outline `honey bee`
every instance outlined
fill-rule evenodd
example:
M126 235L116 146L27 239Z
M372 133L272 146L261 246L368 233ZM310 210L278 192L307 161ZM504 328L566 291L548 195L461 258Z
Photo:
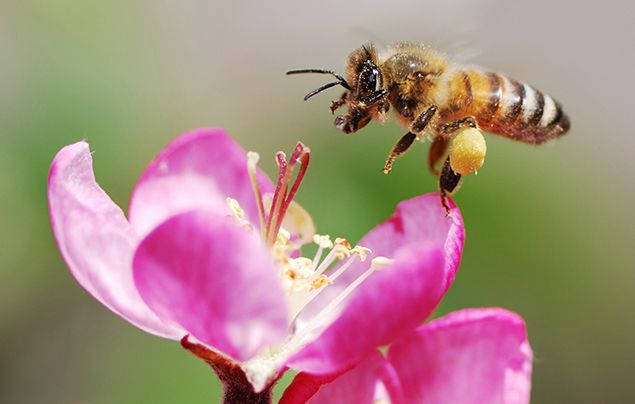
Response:
M570 121L559 103L551 97L524 83L495 72L488 72L479 68L454 64L445 56L421 44L402 42L378 52L373 44L367 44L349 54L346 66L346 78L330 70L318 69L291 70L286 74L318 73L331 75L336 79L310 92L304 97L305 101L326 89L340 85L346 90L339 99L331 102L331 113L346 105L349 111L336 117L334 123L336 128L348 134L356 132L373 120L386 122L388 110L393 107L397 120L409 130L394 146L384 165L384 173L390 173L395 159L406 152L416 140L431 139L428 161L429 169L438 176L438 186L442 204L449 213L445 198L457 191L464 176L481 167L485 154L485 142L480 133L480 129L530 144L540 144L566 133L570 127ZM436 166L446 157L439 171Z

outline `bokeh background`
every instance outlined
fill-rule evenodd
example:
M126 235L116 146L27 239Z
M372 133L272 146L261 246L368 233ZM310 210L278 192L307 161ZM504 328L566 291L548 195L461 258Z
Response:
M533 147L490 135L486 164L477 176L468 178L457 198L467 225L467 237L461 271L436 315L466 307L501 306L517 311L526 319L534 352L533 403L635 403L633 384L635 313L635 262L633 94L632 5L612 0L600 2L414 1L352 2L333 1L295 2L131 1L2 0L0 12L0 403L63 403L214 402L220 388L210 370L175 344L144 334L106 310L79 287L63 264L51 235L46 204L46 178L50 162L60 147L84 138L91 142L98 181L121 206L127 206L129 194L145 165L170 139L194 127L223 126L246 148L268 156L300 139L313 148L312 167L297 199L313 213L319 231L357 239L376 222L390 215L397 201L437 189L435 179L425 169L427 146L419 145L398 162L390 177L380 173L384 158L403 130L394 123L371 125L358 135L346 136L334 129L327 105L340 91L321 94L305 104L301 96L325 81L323 76L283 76L289 68L324 67L342 70L346 54L366 40L387 44L399 40L423 41L465 61L474 62L530 82L560 100L574 123L570 135L545 146ZM264 159L264 168L273 173L273 159Z

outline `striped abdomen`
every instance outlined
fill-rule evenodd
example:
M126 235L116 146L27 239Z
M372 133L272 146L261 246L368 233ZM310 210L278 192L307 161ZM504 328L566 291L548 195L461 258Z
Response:
M482 129L527 143L538 144L559 136L568 131L570 124L568 117L562 110L561 106L553 98L526 84L496 73L467 68L455 72L449 84L450 88L448 108L441 111L442 120L452 120L467 116L474 116Z

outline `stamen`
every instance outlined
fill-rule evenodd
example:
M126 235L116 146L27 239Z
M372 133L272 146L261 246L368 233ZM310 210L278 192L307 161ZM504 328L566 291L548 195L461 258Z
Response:
M333 251L334 251L337 258L341 260L351 255L351 245L346 239L342 238L336 238L334 245Z
M335 249L336 248L333 248L315 270L315 276L322 274L325 270L329 268L333 262L337 259L337 253Z
M334 281L345 271L351 266L355 259L355 256L351 256L348 260L337 269L330 277L332 281Z
M313 237L313 241L321 248L331 248L333 247L333 243L330 239L330 235L323 235L315 234Z
M328 284L333 284L333 282L328 276L324 275L321 275L311 282L311 285L312 289L320 289L324 286Z
M257 171L256 167L260 157L259 157L258 153L249 151L247 154L247 161L248 173L253 191L255 196L258 210L260 225L261 235L264 239L265 235L265 213L262 195L259 186L257 179Z
M320 235L316 234L313 236L313 240L318 246L318 248L313 259L311 270L312 273L315 273L323 252L325 248L332 248L333 244L330 239L330 236L326 235Z
M280 244L286 245L289 241L291 237L291 234L285 229L281 227L278 232L276 242Z
M329 315L364 281L373 273L378 269L372 266L368 269L352 282L338 295L332 300L316 315L297 333L290 339L286 345L292 351L303 342L303 340L315 327L319 325L321 321ZM380 262L386 262L381 260L380 260Z
M334 272L328 277L332 284L336 281L338 277L344 273L353 263L358 256L362 262L365 260L366 256L362 256L358 254L352 256ZM308 305L323 289L320 289L312 293L312 295L307 298L302 307L298 312ZM359 246L356 246L352 251L357 249L359 251L370 252L371 250L367 248ZM314 279L319 276L323 276L325 275L315 274L312 279Z
M380 256L373 258L371 261L371 269L376 270L381 270L392 264L393 260L389 258L381 256Z
M368 254L372 251L368 248L357 245L354 248L350 250L351 254L354 254L358 256L363 263L366 259Z
M232 212L233 216L237 219L242 219L244 216L244 211L240 206L237 200L233 198L227 196L226 201L226 202L228 206Z
M232 216L237 224L249 232L253 231L253 225L249 221L244 218L245 214L244 210L240 207L239 202L235 199L227 196L226 201L227 205L232 213Z

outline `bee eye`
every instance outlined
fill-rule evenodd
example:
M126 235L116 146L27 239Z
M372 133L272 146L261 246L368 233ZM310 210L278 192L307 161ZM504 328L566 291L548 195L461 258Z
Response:
M359 89L360 95L365 96L372 94L380 89L380 74L379 70L375 65L371 64L366 64L360 73L359 78Z

